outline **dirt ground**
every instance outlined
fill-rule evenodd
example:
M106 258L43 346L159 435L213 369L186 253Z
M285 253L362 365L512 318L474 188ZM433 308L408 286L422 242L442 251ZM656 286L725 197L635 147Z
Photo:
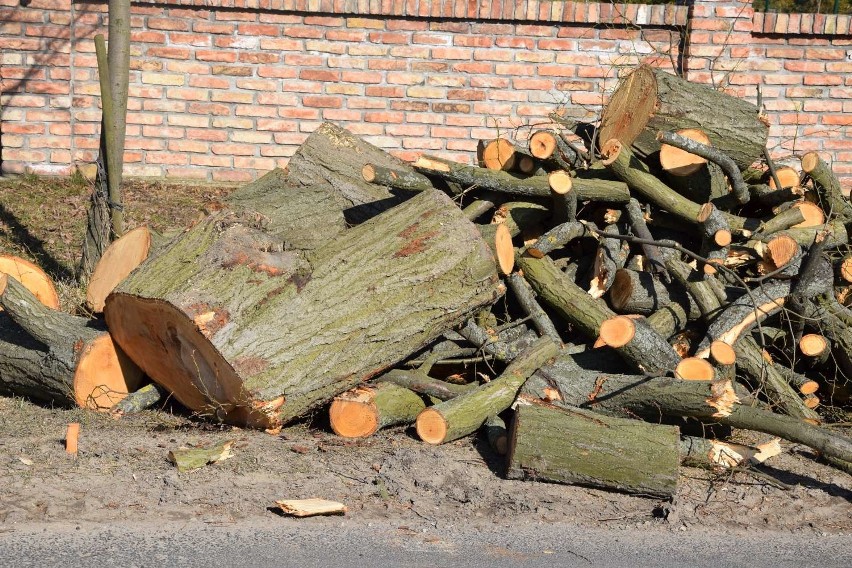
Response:
M276 514L268 509L276 499L319 497L345 502L352 520L394 522L410 529L462 522L468 525L521 524L567 522L587 527L793 531L818 534L852 533L852 476L816 462L807 447L785 445L785 453L772 459L756 472L721 473L683 466L678 493L672 503L579 487L501 479L501 462L481 439L468 438L440 447L426 446L405 428L390 429L368 439L352 441L336 437L318 415L314 422L295 425L276 435L209 424L168 408L115 420L106 415L74 410L47 409L17 398L0 398L0 532L46 524L200 520L207 523L230 524ZM208 447L227 440L234 440L234 457L189 473L178 473L167 452L180 447ZM62 443L67 422L82 422L78 457L67 456Z
M335 437L319 413L313 421L294 425L275 435L211 424L188 416L172 406L114 420L108 416L83 411L44 408L19 398L0 398L0 532L34 527L88 523L177 521L194 519L213 524L233 524L276 514L268 509L276 499L319 497L345 502L352 520L393 522L403 531L463 522L468 526L565 522L590 527L623 528L650 527L676 531L710 529L787 531L836 534L852 532L852 476L817 462L807 447L785 444L785 452L753 472L718 472L682 467L679 492L672 503L579 487L502 479L502 462L480 438L468 438L439 447L425 445L407 428L393 428L366 440L350 441ZM81 243L88 185L81 179L48 182L34 177L0 183L0 251L24 256L41 264L59 284L64 306L69 312L80 295L70 281ZM160 231L183 226L199 215L206 204L222 198L230 188L168 185L154 182L132 182L126 191L128 226L148 223ZM233 439L235 457L190 473L179 473L167 458L169 450L181 447L207 447ZM66 455L62 444L67 423L81 422L80 450L76 459Z

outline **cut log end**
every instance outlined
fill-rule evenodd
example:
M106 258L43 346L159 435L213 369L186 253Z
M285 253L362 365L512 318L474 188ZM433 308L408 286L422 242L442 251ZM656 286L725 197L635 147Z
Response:
M601 324L599 332L599 340L608 346L616 348L625 346L632 340L635 335L636 330L634 321L630 318L626 316L617 316L606 320Z
M844 259L840 266L840 274L843 280L847 282L852 283L852 256Z
M492 170L500 170L507 171L515 168L515 152L514 145L510 142L502 138L498 138L487 143L484 148L482 154L482 162L485 168Z
M130 393L136 390L141 384L143 373L115 344L110 335L103 335L82 348L73 381L74 397L79 407L102 411L109 410Z
M219 420L261 428L273 428L279 425L276 406L262 401L254 401L241 387L241 383L233 368L202 333L193 320L175 307L163 301L140 298L126 293L112 293L108 299L105 312L108 325L117 342L132 360L139 361L143 371L172 393L177 400L193 411L213 415ZM249 361L245 363L262 369L263 361Z
M448 424L444 417L437 411L433 409L424 409L418 416L416 420L416 431L421 440L431 444L441 444L446 438L448 430Z
M808 152L802 157L801 162L802 170L806 173L810 174L817 167L820 162L820 158L817 152Z
M494 241L497 260L500 271L505 275L511 274L514 268L515 256L515 251L510 230L505 223L501 223L497 227L495 234L495 241Z
M791 237L787 235L780 235L770 240L766 245L766 259L776 268L782 267L789 263L796 255L799 250L797 242Z
M357 389L354 394L347 393L347 396L336 397L329 409L330 424L333 431L339 436L347 438L356 438L367 437L375 433L378 429L379 424L377 411L372 397L368 391L359 392Z
M666 144L662 144L659 157L662 168L670 174L675 176L682 177L691 175L699 170L707 163L706 159L676 147ZM710 145L710 139L701 129L682 129L675 133L705 145Z
M565 195L569 193L573 186L573 182L568 172L561 170L557 170L548 174L548 181L551 189L554 192L561 195Z
M803 399L803 405L810 409L814 409L818 407L820 403L820 399L816 396L812 394L807 394Z
M802 201L792 206L799 210L802 214L804 221L794 225L793 228L815 227L825 224L825 215L822 209L817 205L810 202Z
M720 229L714 233L713 239L716 244L721 247L725 247L729 246L732 240L732 236L731 231L724 229Z
M828 342L822 335L816 334L806 334L799 340L799 348L804 355L811 357L816 357L823 354L828 347Z
M694 381L712 381L715 377L715 370L708 360L695 357L689 357L682 360L677 366L675 370L675 376L680 379Z
M788 188L797 187L800 182L800 177L798 171L791 167L784 166L776 169L776 175L781 185L781 188ZM770 177L768 184L771 189L780 189L776 186L774 178Z
M541 159L548 159L553 153L558 145L554 134L547 131L535 131L530 137L529 141L530 153L535 157Z
M736 361L736 353L734 348L729 344L723 341L715 340L710 344L710 356L715 363L722 365L733 365Z
M370 164L365 164L362 169L362 175L363 179L367 182L372 183L376 180L376 171L374 165Z
M622 142L617 139L611 138L605 142L601 148L601 154L604 159L602 160L602 164L608 166L616 161L623 147Z
M11 255L0 255L0 273L10 276L22 284L43 304L52 309L59 309L60 305L59 298L53 283L49 276L38 266L21 258ZM5 281L1 287L5 290Z
M148 257L151 247L152 238L150 230L146 227L142 226L129 231L108 246L95 268L89 283L86 295L86 304L95 313L102 313L106 298L115 288L122 281Z
M621 80L616 90L613 94L602 115L599 139L605 141L616 139L625 145L630 146L643 130L656 109L658 84L654 73L649 67L641 66Z

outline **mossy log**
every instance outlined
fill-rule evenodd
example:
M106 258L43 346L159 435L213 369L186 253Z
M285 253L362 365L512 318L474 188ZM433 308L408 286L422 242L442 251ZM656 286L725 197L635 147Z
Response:
M341 437L350 438L368 437L383 428L400 424L412 424L420 412L426 408L424 397L410 390L388 382L373 385L363 385L338 395L332 402L329 409L329 419L332 430Z
M384 374L375 381L378 384L387 382L438 400L448 400L476 388L475 383L461 384L456 384L431 377L421 370L414 370L394 369Z
M807 420L813 423L820 423L820 417L815 411L805 406L799 393L793 388L785 375L779 371L779 366L766 360L763 356L762 350L752 337L746 336L736 344L737 368L755 383L756 389L763 393L773 407L788 415Z
M414 168L423 174L457 183L465 187L473 187L525 197L550 197L551 189L548 180L545 176L535 176L524 178L516 177L509 173L471 166L431 156L423 156L414 163ZM576 192L578 200L614 203L626 203L631 197L624 182L609 180L577 177L572 180L572 188Z
M530 256L519 256L517 263L541 300L551 306L564 319L591 340L597 340L601 335L602 324L618 317L602 301L593 298L580 288L569 278L547 257L538 259ZM642 320L626 321L619 320L630 330L620 341L608 343L634 368L649 373L665 373L674 369L681 359L667 341Z
M130 413L140 412L154 406L162 401L167 397L167 393L160 387L153 383L149 384L129 394L115 405L111 410L112 414L117 417Z
M343 210L352 207L351 202L329 184L322 180L310 186L301 186L293 182L285 170L276 169L230 194L225 204L228 209L241 217L250 221L253 227L260 229L281 242L289 249L312 250L338 235L347 227ZM388 198L381 186L376 186L376 194L359 196L363 201L374 197L379 200ZM338 154L339 159L346 159Z
M78 407L99 410L108 410L140 384L142 376L141 370L116 347L109 333L94 326L92 321L47 308L40 303L21 283L0 273L0 305L4 310L0 315L0 391L63 407Z
M622 79L602 114L599 140L604 142L614 137L626 145L633 145L645 157L661 149L655 135L660 131L668 132L697 128L704 132L713 146L732 159L741 170L750 167L762 154L768 138L768 126L762 122L757 106L741 98L733 97L708 85L690 82L650 66L642 65Z
M728 382L683 381L675 378L612 374L582 369L568 356L562 355L555 362L537 371L524 387L524 391L543 399L554 398L564 403L627 418L641 417L656 423L662 416L695 418L708 423L715 423L762 432L811 447L829 458L852 461L852 440L794 417L774 413L763 409L741 404L734 390Z
M509 441L507 476L512 479L529 479L580 485L662 498L672 498L677 488L679 460L679 428L598 414L584 409L570 407L521 396L516 405Z
M417 418L416 425L418 436L423 440L432 444L439 444L458 439L474 432L481 427L488 418L509 408L526 379L539 368L558 355L559 346L548 337L542 337L512 361L501 375L476 389L423 410Z
M312 133L291 158L287 167L287 179L289 183L302 188L314 188L319 192L325 191L336 203L335 209L343 212L347 223L352 224L360 223L401 202L404 196L395 195L386 187L370 183L363 179L362 171L365 165L370 164L402 172L412 172L409 165L334 124L325 122Z
M435 338L502 294L493 256L478 231L446 194L430 189L360 225L347 230L307 255L271 248L276 240L239 222L239 217L223 211L196 224L157 256L145 262L108 297L104 315L115 339L152 379L171 391L180 402L194 411L232 423L267 428L280 426L377 374L429 344Z

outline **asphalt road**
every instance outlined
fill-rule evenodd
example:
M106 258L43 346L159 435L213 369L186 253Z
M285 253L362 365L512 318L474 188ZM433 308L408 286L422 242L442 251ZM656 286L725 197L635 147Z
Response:
M634 568L646 566L703 568L742 567L794 567L847 568L852 565L852 535L829 535L753 532L746 534L723 534L696 530L670 531L652 527L629 530L586 529L565 524L527 525L520 527L490 525L480 531L463 523L414 529L393 524L356 522L341 518L288 519L271 516L267 519L222 526L195 521L187 523L71 527L51 525L21 527L0 533L0 566L45 568L146 567L168 568L249 566L256 568L297 566L301 568L340 566L350 568L430 566L475 568L489 566L534 567L579 567L598 566Z

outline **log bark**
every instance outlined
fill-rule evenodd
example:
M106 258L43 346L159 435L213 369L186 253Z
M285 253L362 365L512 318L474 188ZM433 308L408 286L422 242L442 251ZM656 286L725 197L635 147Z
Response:
M831 169L819 156L816 152L809 152L802 157L801 162L803 171L809 175L813 181L821 206L831 217L835 217L847 225L852 219L852 205L842 192L840 182Z
M558 356L559 346L549 338L543 336L516 358L499 377L471 391L423 410L417 418L416 425L418 436L423 440L432 444L440 444L461 438L479 429L488 418L505 410L512 404L520 388L529 376L548 361Z
M455 384L433 378L420 370L410 370L394 369L384 374L376 380L376 384L390 383L437 400L448 400L471 390L477 386L473 383L465 384Z
M230 194L224 205L236 214L246 219L248 223L273 237L289 250L312 250L332 239L346 228L344 209L355 207L353 203L334 186L320 179L312 185L304 186L297 184L283 169L276 169ZM375 186L374 194L359 195L357 199L366 200L374 198L378 200L387 199L382 186ZM344 148L336 150L338 158L344 161ZM365 206L370 207L370 201L364 201ZM306 166L303 158L302 167ZM380 208L384 205L376 204Z
M525 197L550 197L551 189L547 178L543 176L536 176L525 178L518 178L506 172L490 170L462 164L429 156L423 156L414 163L414 168L424 174L460 184L465 187L473 187ZM622 182L603 179L584 178L578 177L573 179L573 187L579 200L614 203L626 203L630 197L626 185Z
M428 178L413 171L408 171L396 170L372 164L366 164L362 169L362 176L365 181L395 189L400 189L408 191L423 191L435 188Z
M167 395L162 388L153 383L149 384L129 394L116 404L111 410L112 415L117 418L126 414L140 412L152 407L165 399Z
M153 380L170 390L187 408L236 424L275 429L416 352L501 294L492 254L474 226L445 194L431 189L343 233L306 256L290 251L276 253L267 234L248 228L224 211L197 224L161 253L140 266L108 299L104 315L117 341Z
M760 119L759 108L744 99L732 97L707 85L690 82L644 64L622 80L602 114L599 138L603 142L615 137L626 145L634 145L642 155L647 156L661 149L655 135L660 131L676 131L689 128L699 128L706 133L712 145L731 158L741 170L747 168L762 155L768 136L768 127Z
M409 389L386 382L371 386L361 386L336 396L329 408L329 417L332 430L339 436L347 438L358 438L371 436L380 429L395 425L413 423L420 412L427 407L424 398Z
M324 189L336 204L335 210L343 211L347 224L357 224L363 222L401 202L405 197L395 195L385 187L367 182L363 179L362 170L365 165L370 164L402 172L412 172L409 165L332 123L323 123L308 138L290 160L287 167L288 181L299 187L308 188L314 187Z
M617 317L605 304L592 298L556 267L550 259L546 258L537 259L529 256L520 256L517 264L542 301L550 305L564 319L591 340L596 340L601 334L601 327L605 322ZM669 344L645 322L638 320L630 323L631 333L624 343L610 345L618 351L624 359L636 369L650 373L665 373L675 368L680 358Z
M507 472L509 479L530 479L587 486L661 498L670 498L676 493L680 460L678 428L598 414L587 410L550 403L523 396L518 399L511 428Z
M0 305L5 310L0 315L0 391L63 407L78 407L99 410L108 410L141 383L142 373L115 345L107 332L92 326L90 321L45 307L19 282L2 274L0 278Z
M638 314L648 316L674 303L680 307L678 313L683 312L687 320L695 320L701 316L701 312L687 294L673 286L666 286L650 273L624 269L619 269L616 273L614 281L609 291L608 297L610 304L618 314Z
M811 447L829 458L852 461L852 440L795 418L738 403L732 389L718 395L718 385L713 382L682 381L673 378L607 374L580 369L569 357L561 356L554 364L546 366L534 374L525 387L539 392L546 387L556 394L563 403L623 417L642 417L655 423L663 416L696 418L709 423L715 422L734 427L762 432Z

